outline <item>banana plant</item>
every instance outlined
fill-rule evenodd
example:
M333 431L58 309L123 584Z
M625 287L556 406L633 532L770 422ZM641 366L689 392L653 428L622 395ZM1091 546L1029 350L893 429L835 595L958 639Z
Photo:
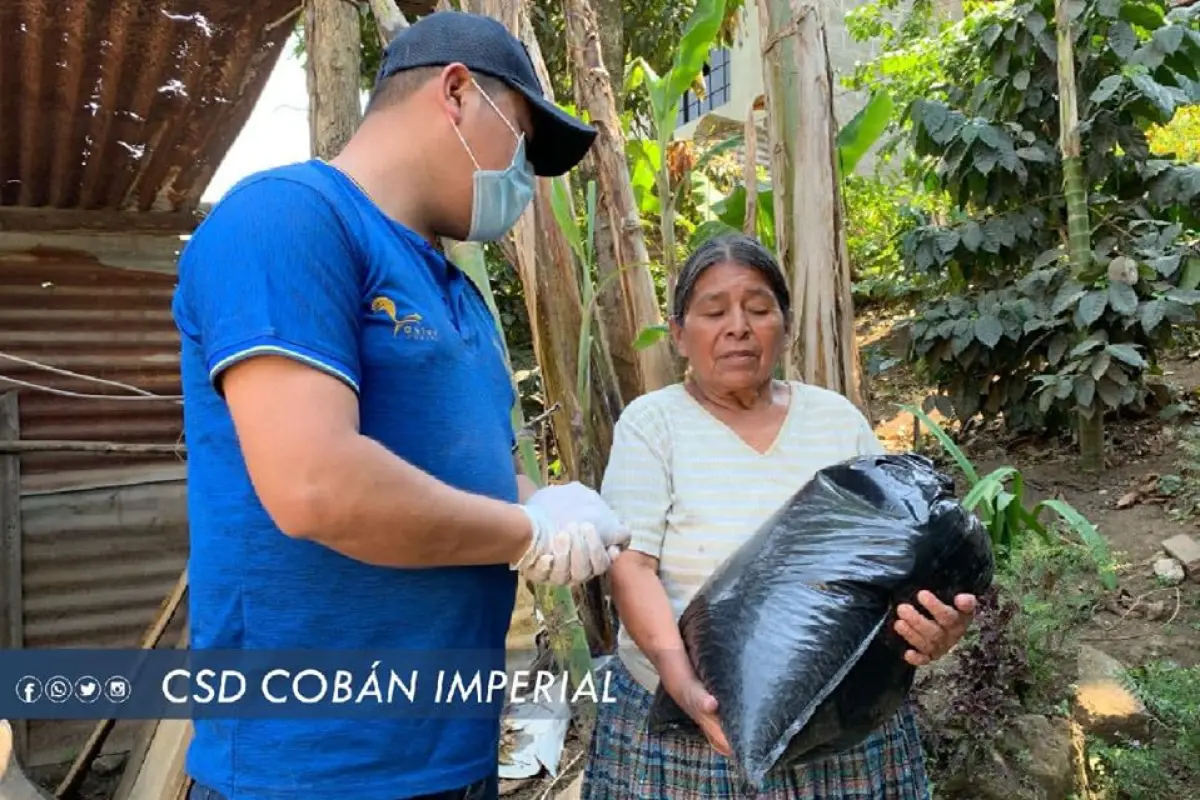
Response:
M893 101L888 93L880 91L873 94L863 108L837 133L836 146L839 176L851 174L862 159L884 132L894 110ZM729 194L719 198L708 207L713 216L696 227L688 242L689 248L694 249L710 238L724 234L741 232L744 228L747 191L744 184L738 184ZM775 250L775 227L773 193L770 182L759 182L757 190L756 237L770 250ZM635 193L639 177L644 182L652 167L657 167L661 154L648 143L630 143L638 149L634 162ZM704 166L713 158L744 143L743 134L737 134L713 146L698 159L692 171L699 176ZM642 329L634 342L634 348L641 349L651 346L667 335L668 328L665 324ZM641 197L645 202L641 209L645 214L658 211L657 197L651 199L643 184ZM654 207L647 207L652 199Z
M641 57L632 61L624 86L627 92L637 91L644 85L648 95L651 112L651 120L657 151L655 178L663 251L669 290L673 290L677 269L675 248L675 207L679 187L673 186L666 156L674 132L676 120L684 94L697 83L725 20L726 0L699 0L684 30L670 69L661 76ZM654 158L648 152L646 158Z

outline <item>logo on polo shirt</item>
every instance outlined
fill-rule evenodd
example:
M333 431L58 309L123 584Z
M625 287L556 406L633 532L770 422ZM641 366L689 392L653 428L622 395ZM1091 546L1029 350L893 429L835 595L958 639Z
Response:
M418 313L409 313L402 316L398 313L396 305L391 299L384 296L377 296L372 300L371 307L373 312L385 314L393 324L393 335L397 336L403 332L406 338L424 340L435 340L439 336L436 330L422 324L423 317Z

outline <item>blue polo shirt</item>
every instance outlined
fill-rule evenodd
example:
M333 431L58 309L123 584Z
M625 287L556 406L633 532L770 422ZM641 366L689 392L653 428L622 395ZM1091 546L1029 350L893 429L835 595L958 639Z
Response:
M412 570L367 566L316 543L291 539L278 529L255 494L241 455L230 414L213 381L230 365L258 354L284 355L340 379L359 396L362 433L416 466L457 488L509 501L517 500L510 413L514 397L499 337L485 301L470 280L418 235L387 217L340 171L315 160L255 174L234 187L201 224L181 254L173 314L181 334L190 535L190 630L193 649L320 650L491 650L495 658L484 668L504 669L504 647L515 598L516 576L506 565ZM497 766L499 716L485 719L197 720L187 763L190 776L230 798L344 798L348 800L395 800L462 786L491 774Z

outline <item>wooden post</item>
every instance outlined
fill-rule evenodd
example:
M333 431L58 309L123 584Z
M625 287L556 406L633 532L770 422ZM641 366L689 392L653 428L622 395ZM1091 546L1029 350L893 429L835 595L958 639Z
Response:
M0 649L19 649L23 647L22 534L20 510L20 456L16 454L0 454ZM17 392L0 392L0 440L15 440L19 438L19 406ZM27 724L23 719L12 722L15 758L23 761L27 756Z
M304 22L306 38L306 69L309 106L310 146L314 157L327 160L337 155L351 137L361 121L360 81L361 55L359 13L356 4L342 0L306 0Z
M821 10L813 0L758 0L772 159L777 253L791 282L796 332L785 361L787 377L840 392L867 414L855 341L850 271L843 226L840 186L836 166L836 125L833 110L833 80Z

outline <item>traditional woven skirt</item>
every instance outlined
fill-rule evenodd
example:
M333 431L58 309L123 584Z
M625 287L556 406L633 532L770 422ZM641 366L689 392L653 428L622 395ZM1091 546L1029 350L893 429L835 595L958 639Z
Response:
M755 795L746 793L733 766L703 739L676 734L653 735L647 732L648 714L653 695L636 682L619 660L614 658L608 693L616 700L600 704L582 787L582 800L712 800L722 798L753 798L757 800L931 800L932 796L924 764L923 752L913 711L908 705L858 747L816 763L770 773L763 789Z

